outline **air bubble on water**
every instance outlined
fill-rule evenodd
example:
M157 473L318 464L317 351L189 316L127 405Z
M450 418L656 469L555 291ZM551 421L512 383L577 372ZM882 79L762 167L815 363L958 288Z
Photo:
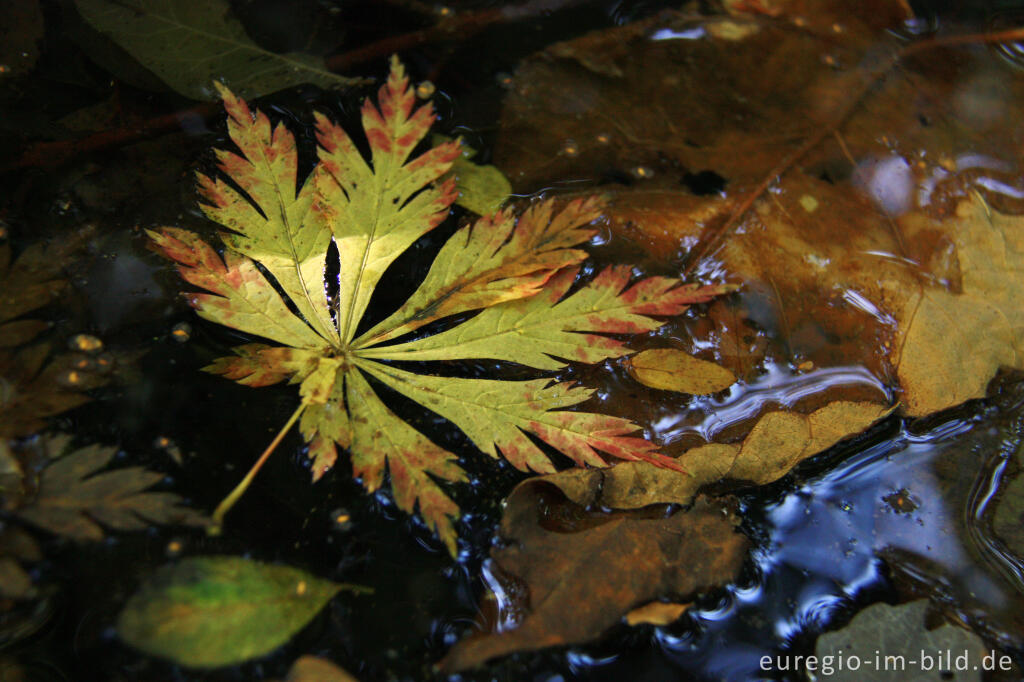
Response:
M353 525L350 513L345 508L336 508L330 512L330 518L335 531L345 532L350 531Z
M103 341L95 336L87 334L78 334L70 338L68 344L70 349L92 354L99 353L103 348Z
M416 87L416 95L421 99L427 99L433 95L436 89L433 83L428 80L420 82Z
M639 165L634 167L630 170L630 174L637 179L651 179L654 175L654 171L649 166Z
M185 322L180 322L173 327L171 331L171 337L176 341L180 343L185 343L190 339L191 333L191 326Z

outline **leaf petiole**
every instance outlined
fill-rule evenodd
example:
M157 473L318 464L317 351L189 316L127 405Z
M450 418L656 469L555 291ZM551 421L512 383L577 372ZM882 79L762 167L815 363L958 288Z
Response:
M207 530L208 535L215 536L221 534L223 518L246 491L265 462L274 451L287 433L299 418L306 406L304 402L298 407L241 481L221 502L212 515L212 521Z

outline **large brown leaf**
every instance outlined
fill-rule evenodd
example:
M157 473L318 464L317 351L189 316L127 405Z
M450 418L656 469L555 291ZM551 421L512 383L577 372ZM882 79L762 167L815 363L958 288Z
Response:
M999 366L1020 367L1012 302L1020 283L1010 213L1021 211L1009 197L1021 183L1017 155L1024 129L1011 103L1024 98L1024 82L995 51L977 47L934 47L895 57L907 44L881 28L901 29L905 2L803 4L796 1L730 5L759 11L708 18L668 14L552 47L523 63L504 109L496 159L521 191L566 178L625 181L612 198L609 215L615 250L644 249L655 266L719 274L743 285L737 315L767 335L769 360L798 367L863 366L882 383L901 388L902 411L916 417L980 396ZM743 379L765 347L744 343L715 355ZM731 327L712 315L704 330L716 334ZM829 386L829 399L864 399ZM783 161L816 139L794 166ZM773 182L769 191L757 195L760 182ZM759 196L747 210L745 199Z
M472 637L457 644L440 664L447 674L468 669L495 657L518 651L589 641L599 636L634 608L663 595L686 597L733 580L746 555L747 539L735 531L737 520L722 503L700 499L691 510L666 516L664 507L641 513L588 514L540 478L521 483L509 498L501 526L504 545L492 551L492 559L499 575L504 575L511 584L526 584L528 597L515 606L525 611L525 617L514 628ZM570 525L552 531L553 517L560 517Z

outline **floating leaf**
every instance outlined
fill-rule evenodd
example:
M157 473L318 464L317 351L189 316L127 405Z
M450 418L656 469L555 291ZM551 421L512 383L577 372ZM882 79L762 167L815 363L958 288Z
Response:
M324 88L346 87L361 81L340 76L329 71L321 58L297 53L279 54L262 48L249 38L241 24L233 18L231 6L224 0L197 3L190 0L129 0L75 0L75 6L90 25L110 37L169 86L185 96L200 100L213 99L216 94L210 89L213 82L223 82L245 96L257 96L302 83L311 83Z
M61 456L42 471L36 496L32 501L16 510L19 517L50 532L79 541L103 539L102 525L119 530L138 530L147 527L147 523L205 525L204 517L182 505L182 499L174 493L145 491L165 476L139 467L127 467L100 472L113 458L118 449L91 445Z
M734 529L737 520L721 505L701 499L690 510L665 517L663 512L645 517L625 512L589 515L557 494L541 478L521 482L508 499L501 525L502 545L490 553L499 574L527 587L529 594L511 608L524 610L521 622L497 632L476 634L457 643L439 665L446 675L477 666L487 660L514 652L588 641L602 634L638 605L665 594L690 595L730 581L736 576L745 558L747 540ZM541 524L542 515L553 518L582 516L580 527L550 530L550 522ZM510 588L505 594L524 593Z
M883 603L875 604L858 613L845 628L819 636L814 650L818 661L833 661L832 669L827 674L822 667L821 673L841 682L865 680L865 672L846 666L844 670L838 664L839 659L859 659L862 663L880 661L892 667L901 680L924 682L937 679L965 681L982 679L981 671L982 657L991 652L978 636L960 627L947 623L935 629L928 629L924 623L929 600L923 599L898 606L891 606ZM893 674L880 666L875 669L877 675ZM959 668L957 661L962 655L967 665ZM922 660L925 655L929 656L930 664Z
M735 383L736 378L731 371L717 364L696 358L688 353L671 349L650 349L630 357L627 362L627 367L631 375L642 384L654 388L698 395L704 395L720 391Z
M371 153L368 161L343 129L318 114L319 165L300 183L294 137L224 89L229 133L241 153L219 151L220 170L228 179L199 176L206 215L227 228L223 257L192 233L171 227L150 234L157 246L178 264L183 279L209 292L187 296L203 317L289 347L247 344L206 369L256 387L285 379L298 384L302 402L286 428L296 421L309 444L316 480L335 462L337 446L349 448L354 471L369 492L381 488L387 467L396 504L408 513L416 509L454 555L457 507L437 482L464 480L454 456L398 417L378 396L370 378L412 399L461 428L477 447L493 457L503 456L519 469L548 472L555 469L533 437L562 451L580 465L606 466L605 456L679 467L636 433L638 427L626 419L565 409L586 401L593 391L543 379L512 381L433 376L389 361L503 360L543 370L563 369L569 361L593 363L632 352L616 335L647 332L662 326L659 317L678 315L692 303L706 301L732 287L684 284L675 278L655 277L634 281L629 267L609 267L573 289L585 252L577 248L595 233L588 225L601 214L600 200L541 201L522 213L500 212L459 229L444 245L419 288L390 316L364 333L356 332L382 275L401 253L444 220L456 195L453 180L443 180L460 152L456 143L445 143L413 156L435 118L430 104L414 109L415 98L401 64L393 58L390 77L374 102L364 102L361 119ZM424 325L478 310L476 316L429 336L404 338ZM330 241L337 246L338 293L328 302L325 275ZM252 472L214 514L217 521L249 484ZM270 276L302 316L294 315Z
M894 355L907 413L916 417L984 396L986 387L1001 366L1024 369L1024 309L1019 302L1024 283L1024 218L997 213L976 194L971 200L958 204L955 217L941 225L955 244L960 278L960 291L955 293L941 287L923 286L919 294L909 297L900 313L901 325Z
M298 569L233 557L190 557L158 569L128 601L118 618L117 632L126 643L149 654L166 658L190 667L207 668L230 665L266 654L283 644L306 625L344 585L318 578Z
M458 196L455 203L481 216L488 216L497 212L509 197L512 191L511 183L499 169L492 165L481 165L471 161L477 152L460 140L461 155L456 158L448 175L455 179ZM450 141L447 137L435 134L432 138L434 145Z
M568 177L601 181L647 169L631 187L610 191L609 222L613 237L642 247L659 265L720 272L729 280L744 282L743 309L773 336L774 355L783 362L820 368L861 365L881 382L900 381L902 412L918 417L981 396L999 365L1021 368L1019 309L1012 304L1020 288L1019 196L1002 188L1019 186L1020 160L1004 142L1019 139L1024 129L1012 103L1024 97L1024 82L1004 67L997 53L935 41L907 47L879 33L906 20L909 5L893 0L832 7L770 4L771 10L702 18L669 13L562 43L522 62L503 110L494 157L520 191L532 191ZM967 63L984 78L966 79L954 64ZM568 139L574 141L574 154L560 153ZM668 70L648 68L653 63L672 65ZM799 153L798 165L783 161ZM700 103L686 94L701 91ZM740 3L749 9L766 3Z
M701 487L725 478L751 482L761 485L780 479L799 462L823 451L845 438L858 434L894 410L875 403L838 401L829 404L807 415L791 412L776 411L763 414L741 444L712 443L687 450L677 458L684 471L653 467L643 462L624 462L603 470L568 470L540 479L558 487L570 500L582 506L618 509L636 509L655 504L689 505Z
M356 682L356 678L326 659L307 655L301 657L293 663L284 682Z

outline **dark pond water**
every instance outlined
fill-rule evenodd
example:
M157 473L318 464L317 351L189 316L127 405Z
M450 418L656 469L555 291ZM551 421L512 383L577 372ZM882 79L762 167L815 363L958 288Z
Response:
M28 566L41 598L0 603L0 666L12 666L12 680L131 680L222 681L282 678L300 654L323 655L364 681L435 679L434 665L456 641L478 628L480 599L492 580L488 558L505 497L524 476L503 463L488 461L442 420L395 403L439 444L457 453L472 482L451 490L464 513L459 525L460 555L453 561L424 525L396 508L387 491L367 496L343 464L312 486L299 434L291 433L230 517L224 535L212 539L199 530L157 527L134 533L111 532L99 543L73 543L38 534L44 557ZM455 680L701 680L805 679L802 673L764 673L758 666L762 655L812 654L818 633L842 626L866 605L928 597L946 617L963 623L1024 667L1024 559L1013 552L1021 540L997 535L995 513L1023 465L1019 452L1024 426L1024 381L1008 371L993 384L990 397L917 421L893 416L805 463L774 485L736 491L752 552L738 582L700 596L682 619L670 626L617 627L595 644L512 655ZM80 332L95 335L120 361L115 381L92 391L90 403L50 418L44 431L73 434L78 444L97 442L119 447L118 465L142 465L167 474L160 486L209 511L228 492L297 406L294 386L252 389L198 371L247 337L198 319L177 294L183 284L149 249L140 228L173 225L211 233L197 206L191 173L212 167L210 150L226 140L221 117L193 111L157 135L95 150L65 147L2 174L3 236L15 254L40 241L59 241L92 225L86 245L62 264L71 284L67 293L36 315L52 323L46 337L58 348ZM374 597L341 594L294 640L268 657L225 670L195 671L142 655L119 642L112 626L117 614L143 578L175 557L225 553L292 565L326 578L373 587ZM0 77L0 148L11 163L34 144L83 138L193 108L196 103L112 62L125 56L82 27L72 2L13 0L43 18L30 65ZM510 76L524 57L555 42L651 16L675 3L631 1L529 3L521 21L494 24L463 38L434 38L399 51L411 72L436 84L441 131L465 135L488 161ZM566 373L600 388L598 402L639 419L650 436L669 446L721 437L771 405L788 408L829 388L893 401L892 385L864 367L839 363L802 373L770 357L737 388L703 399L633 398L624 369L616 363ZM230 3L251 36L269 49L346 52L427 27L442 8L415 2L264 1ZM358 97L303 86L261 98L259 106L290 125L310 154L312 109L328 110L344 122L356 120ZM408 294L456 223L454 219L397 260L369 314L380 319ZM991 1L964 8L957 3L912 3L925 25L957 25L983 30L993 21L1010 22L1024 3ZM593 247L598 262L636 262L639 270L663 271L630 244L607 234ZM384 56L353 64L346 73L380 77ZM488 2L464 2L445 9L458 16L495 8ZM684 334L706 310L698 308L663 334ZM11 12L9 35L36 31L21 14ZM484 364L471 371L511 375L516 370ZM717 3L699 2L690 9L710 12ZM770 336L770 324L761 324L755 335ZM5 510L0 525L18 523ZM21 444L38 436L18 432Z

